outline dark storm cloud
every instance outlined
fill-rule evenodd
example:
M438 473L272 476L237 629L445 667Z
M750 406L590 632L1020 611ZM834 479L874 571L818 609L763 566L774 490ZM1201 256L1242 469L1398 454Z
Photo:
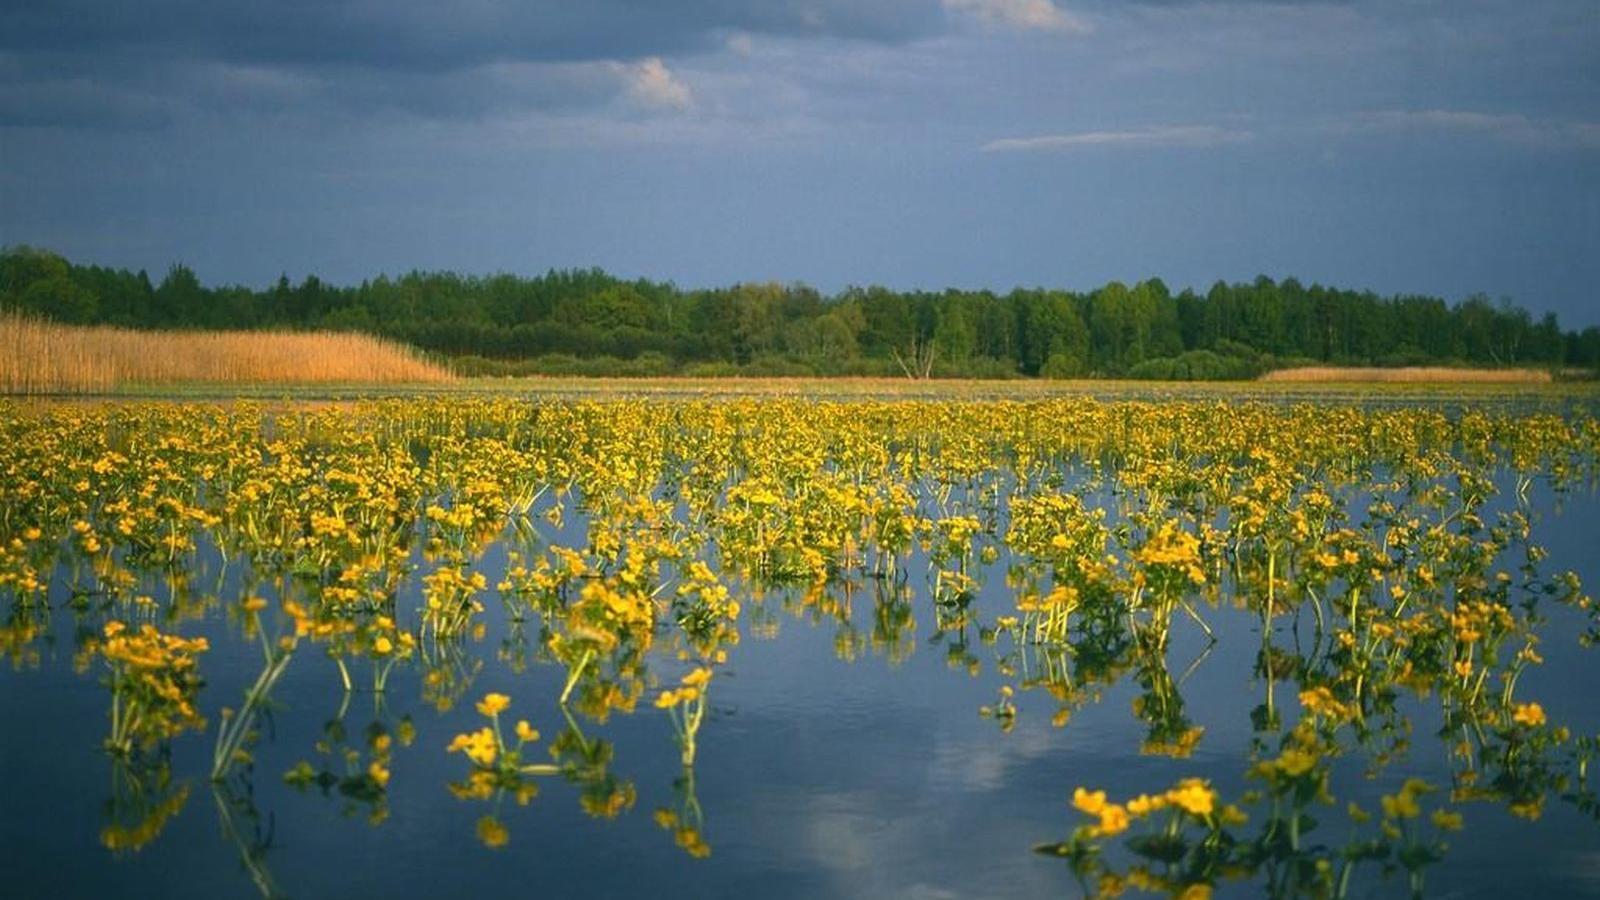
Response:
M530 110L560 111L597 107L627 90L629 67L618 63L496 62L444 71L380 70L351 65L271 65L200 59L139 60L114 56L88 57L79 62L53 55L37 64L0 68L0 126L136 129L164 127L193 116L232 118L291 116L304 120L403 113L426 119L467 120L509 111Z
M476 66L498 61L576 61L676 54L707 48L730 30L789 36L828 36L883 41L904 40L936 29L942 20L940 4L926 0L689 0L680 3L657 0L545 0L533 2L448 2L377 0L254 2L198 0L157 0L130 3L123 0L25 0L0 8L0 48L33 53L48 51L67 54L127 53L153 58L192 58L259 64L345 64L387 69L438 70Z
M236 2L86 0L24 1L0 5L0 126L141 128L165 125L187 112L376 114L396 110L427 118L471 118L501 111L568 109L603 104L629 92L629 62L719 48L733 34L842 38L884 43L905 41L940 27L944 14L937 0L693 0L667 3L654 0L545 0L541 2L447 2L376 0Z
M1086 285L1158 274L1176 286L1271 274L1386 291L1506 295L1586 325L1599 322L1600 168L1600 5L1591 0L540 0L536 2L80 0L0 0L0 242L45 245L79 260L157 269L182 258L214 280L264 283L284 271L348 280L419 266L478 272L590 264L693 284L802 279L830 287L877 281L903 286Z

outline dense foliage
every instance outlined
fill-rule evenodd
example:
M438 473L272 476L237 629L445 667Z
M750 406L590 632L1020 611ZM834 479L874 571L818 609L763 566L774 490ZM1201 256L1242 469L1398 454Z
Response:
M311 275L296 285L283 276L271 287L203 286L192 270L175 264L157 284L144 272L78 265L45 251L20 246L0 253L0 303L71 323L104 323L144 328L318 328L375 332L451 358L467 373L508 374L531 371L582 374L902 374L1066 377L1100 375L1192 379L1244 378L1271 367L1306 362L1371 365L1600 366L1600 327L1564 333L1553 313L1536 320L1524 309L1477 295L1455 305L1427 296L1389 296L1267 279L1174 294L1157 278L1129 286L1117 281L1085 293L1056 290L901 292L880 287L850 288L830 298L805 285L741 284L724 288L687 290L665 282L620 279L597 269L554 271L535 277L418 272L338 288Z

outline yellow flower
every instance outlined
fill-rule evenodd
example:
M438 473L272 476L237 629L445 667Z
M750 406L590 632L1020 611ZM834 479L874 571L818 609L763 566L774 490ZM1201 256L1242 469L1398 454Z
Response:
M1290 777L1298 777L1312 770L1318 761L1318 757L1313 753L1296 748L1289 748L1283 752L1274 764L1282 773Z
M1106 791L1098 791L1090 792L1079 786L1074 792L1072 800L1073 806L1088 815L1098 815L1106 804Z
M675 831L674 836L675 843L691 856L695 858L704 858L710 855L711 848L704 840L696 828L682 828Z
M1530 800L1512 804L1507 809L1515 816L1532 821L1537 820L1542 816L1543 804L1543 796Z
M381 656L387 655L393 651L393 642L386 636L381 635L373 642L373 649L375 653Z
M1126 892L1127 884L1123 878L1115 874L1107 872L1101 875L1096 886L1096 896L1102 898L1115 898Z
M1153 797L1149 795L1141 795L1127 802L1127 809L1132 816L1140 818L1165 807L1168 801L1165 796Z
M1129 828L1130 818L1126 809L1118 804L1106 804L1099 810L1100 822L1095 830L1097 835L1110 837L1121 833Z
M498 749L494 743L479 740L474 742L465 749L469 758L479 765L485 767L492 766L497 756Z
M1339 701L1327 686L1318 686L1299 693L1299 700L1302 706L1314 714L1325 716L1332 719L1351 718L1356 714L1353 706Z
M1444 831L1460 831L1464 823L1462 813L1440 809L1432 812L1431 819L1435 826Z
M1380 798L1385 818L1390 819L1408 819L1417 817L1420 813L1420 808L1414 795L1409 792L1403 791L1395 795L1386 795Z
M492 728L484 727L478 731L468 734L457 734L447 748L447 752L463 752L476 764L485 768L492 766L498 754L498 744Z
M1516 706L1513 716L1513 722L1532 728L1544 725L1547 720L1546 715L1539 703L1520 704Z
M1202 779L1190 778L1180 782L1179 786L1167 792L1166 797L1174 804L1182 808L1193 816L1203 817L1208 816L1213 812L1216 796L1215 791L1208 787Z
M477 837L487 847L491 849L497 849L506 845L509 840L509 833L505 826L492 816L485 816L478 821L476 828Z
M516 723L515 730L516 734L519 739L525 742L534 742L538 741L540 736L538 731L532 727L526 720L520 720Z
M478 712L482 715L492 717L508 708L510 703L510 698L506 695L498 693L488 693L476 706Z

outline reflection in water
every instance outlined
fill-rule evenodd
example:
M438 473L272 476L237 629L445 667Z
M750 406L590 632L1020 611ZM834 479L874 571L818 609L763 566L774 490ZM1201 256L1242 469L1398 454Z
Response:
M439 713L452 709L469 690L484 665L483 659L469 654L459 640L419 646L419 663L422 669L422 700Z
M1284 581L1314 601L1309 655L1277 647L1265 626L1255 668L1267 694L1250 718L1256 735L1249 774L1260 786L1241 795L1238 805L1221 806L1209 784L1192 780L1159 795L1139 795L1121 803L1107 801L1105 792L1077 788L1073 805L1095 821L1077 828L1068 841L1038 848L1066 858L1089 893L1115 895L1128 886L1183 895L1207 894L1218 881L1260 877L1270 894L1347 895L1355 866L1366 864L1404 873L1412 894L1422 893L1424 870L1444 859L1447 833L1462 829L1465 819L1456 804L1492 799L1522 818L1538 819L1550 794L1582 805L1592 741L1573 742L1567 728L1551 725L1539 703L1515 700L1515 684L1528 665L1538 663L1538 596L1565 596L1582 605L1568 578L1544 579L1536 566L1543 553L1530 542L1523 512L1501 513L1491 529L1476 514L1488 492L1469 484L1458 497L1420 501L1417 506L1440 523L1421 531L1419 515L1405 527L1438 545L1409 566L1381 555L1361 531L1340 529L1311 556L1304 572L1286 567ZM1394 703L1402 689L1438 697L1444 724L1439 736L1451 746L1450 790L1410 777L1373 812L1350 802L1345 810L1351 834L1341 845L1313 833L1337 801L1331 777L1334 758L1360 752L1375 773L1405 750L1407 729ZM1151 735L1185 727L1181 699L1162 661L1141 656L1136 678L1145 691L1135 700L1135 712L1152 723ZM1286 729L1275 698L1280 681L1294 685L1300 720ZM1263 621L1278 614L1276 551L1268 554ZM1121 868L1107 860L1108 839L1131 832L1119 845L1132 856ZM1509 554L1521 560L1520 581L1492 569ZM1186 756L1194 745L1186 736L1160 746ZM1460 535L1443 527L1453 519L1467 523ZM1396 508L1379 501L1380 516L1392 517ZM1325 613L1317 592L1334 599ZM1393 530L1386 542L1407 548ZM1298 647L1301 629L1296 621L1290 632Z
M612 742L586 736L571 712L565 707L561 707L567 727L551 741L550 756L566 781L579 787L579 802L585 813L596 819L613 819L634 806L638 795L632 782L618 777L611 770L615 752Z
M513 742L509 743L502 730L500 716L510 705L510 698L502 694L490 693L477 703L477 711L491 722L476 731L458 734L446 749L452 753L461 752L473 766L466 778L448 785L450 790L459 799L487 801L494 809L478 821L477 833L484 845L495 849L509 843L509 832L496 814L504 797L513 797L518 806L525 806L538 794L537 777L559 774L560 769L557 765L523 763L523 753L540 740L540 733L526 720L518 720L512 732Z
M675 740L628 759L672 786L653 818L691 858L710 855L696 779L703 739L740 724L708 704L739 693L731 656L746 635L776 641L784 615L831 630L834 656L906 667L918 650L919 618L947 668L983 682L981 712L1014 742L1031 705L1042 701L1060 729L1116 691L1132 698L1131 750L1183 772L1140 794L1080 784L1070 798L1082 821L1040 851L1059 858L1088 894L1131 888L1197 897L1234 883L1275 895L1345 896L1395 878L1416 894L1448 859L1449 836L1471 824L1465 803L1494 804L1531 823L1558 803L1597 817L1587 769L1597 742L1552 719L1523 677L1542 662L1553 616L1600 637L1596 605L1533 538L1539 496L1594 480L1600 429L1588 416L1181 403L582 403L440 400L319 410L181 406L2 410L0 592L9 604L0 644L13 669L43 668L53 596L73 611L79 666L106 678L113 787L101 843L123 855L150 845L184 810L189 788L172 774L173 743L208 726L200 712L201 660L247 661L237 709L222 708L209 772L223 832L263 896L280 895L265 862L277 820L256 810L256 759L297 707L277 697L293 659L314 646L339 674L339 709L283 780L377 826L389 820L410 777L390 785L396 751L416 739L409 685L440 719L479 716L448 743L449 793L481 810L473 833L485 847L504 847L546 778L571 786L588 818L624 820L639 800L634 782L614 771L617 736L652 721ZM1227 644L1250 648L1232 724L1184 692ZM1247 734L1225 765L1204 758L1217 733ZM1443 762L1411 775L1418 739L1443 749ZM545 743L534 698L558 710L562 729ZM1363 801L1353 770L1392 788ZM348 722L356 694L373 699L369 722ZM530 712L512 722L509 675ZM833 697L807 695L842 719L853 711Z
M1139 752L1178 759L1191 757L1206 729L1193 723L1185 714L1185 704L1177 682L1168 670L1165 655L1159 655L1149 647L1140 646L1135 654L1135 679L1142 691L1133 702L1133 713L1147 724L1147 733Z
M637 799L633 784L611 773L614 750L611 742L586 736L570 709L561 707L566 727L549 743L549 763L527 762L542 736L527 720L519 719L510 731L513 742L504 733L499 715L510 707L510 697L490 692L477 704L477 711L491 722L475 731L457 735L446 750L462 753L473 766L466 778L448 784L449 791L459 799L489 802L491 810L478 821L477 836L485 845L495 849L509 843L510 831L501 821L500 806L508 796L519 806L527 806L539 793L537 778L557 776L579 788L579 804L586 814L596 819L612 819L632 808Z
M9 604L5 620L0 626L0 651L13 670L37 669L41 662L41 651L37 645L48 640L49 612L47 607L22 597L15 599Z
M267 865L267 857L274 844L275 827L273 818L269 815L264 819L256 805L252 770L246 770L232 777L212 782L211 787L222 838L233 845L240 864L261 896L270 900L287 896L278 887Z
M409 747L415 739L415 727L409 716L403 716L392 727L387 720L387 705L383 694L373 694L373 718L353 741L345 723L352 695L346 693L334 718L324 724L322 737L316 743L317 765L303 759L283 777L286 782L302 791L316 788L324 798L339 797L343 815L350 816L363 811L367 821L375 826L385 821L389 814L388 793L396 741L402 747Z
M300 639L307 629L307 616L302 606L293 600L284 600L283 609L292 623L289 632L275 639L269 637L259 621L259 610L263 604L253 603L249 597L244 604L248 617L244 628L246 637L257 637L262 657L262 670L246 691L240 708L236 711L224 708L222 712L223 724L219 731L212 759L211 777L214 782L224 779L236 764L252 762L246 747L256 739L260 719L270 711L266 708L272 691L294 657Z
M681 775L673 781L674 806L658 808L654 814L654 820L659 827L671 833L675 844L691 857L704 858L711 854L711 848L704 838L704 815L697 797L695 785L695 770L692 763L685 763Z
M116 853L135 853L159 837L169 821L185 807L190 793L189 784L173 780L170 757L167 752L143 753L138 751L128 754L118 754L111 757L111 792L105 804L105 823L100 833L100 844Z

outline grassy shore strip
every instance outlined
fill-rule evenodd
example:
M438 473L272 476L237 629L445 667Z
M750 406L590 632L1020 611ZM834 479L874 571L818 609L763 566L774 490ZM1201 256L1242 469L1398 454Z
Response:
M0 312L0 393L160 398L340 399L403 394L448 393L577 397L798 396L822 398L1007 399L1083 396L1115 399L1340 400L1363 402L1422 397L1439 399L1520 396L1541 399L1594 398L1597 384L1558 380L1543 370L1436 368L1397 369L1320 367L1276 371L1257 381L1213 382L1011 379L1004 380L818 376L720 377L596 377L582 376L462 377L403 344L361 334L215 331L149 332L106 326L65 326L10 312Z
M435 383L220 384L133 384L93 394L79 393L70 396L80 402L260 402L268 405L334 403L391 398L462 397L585 400L677 400L802 399L829 402L870 400L1000 402L1031 402L1056 398L1081 397L1106 401L1301 404L1334 404L1359 407L1425 406L1449 410L1468 407L1600 414L1600 382L1513 383L1384 383L1242 382L1208 383L1084 380L1072 381L981 381L833 378L692 379L680 378L607 378L550 377L509 379L467 378Z
M447 392L576 396L754 396L838 398L971 399L1003 399L1022 400L1069 396L1082 396L1110 399L1215 399L1221 401L1244 399L1368 399L1386 397L1591 397L1600 395L1600 385L1592 382L1509 381L1455 382L1298 382L1236 381L1206 382L1105 379L1048 380L1044 379L994 380L837 377L693 378L684 377L608 378L558 376L514 378L471 378L438 388Z
M1259 380L1267 382L1290 383L1403 383L1470 384L1543 384L1553 382L1550 371L1538 369L1503 369L1428 367L1402 367L1396 368L1319 366L1277 370L1264 374Z
M133 385L213 384L220 385L393 384L442 384L455 379L448 369L425 360L402 344L360 334L323 332L296 333L219 331L149 332L106 326L63 325L8 312L0 314L0 392L18 394L119 392Z

